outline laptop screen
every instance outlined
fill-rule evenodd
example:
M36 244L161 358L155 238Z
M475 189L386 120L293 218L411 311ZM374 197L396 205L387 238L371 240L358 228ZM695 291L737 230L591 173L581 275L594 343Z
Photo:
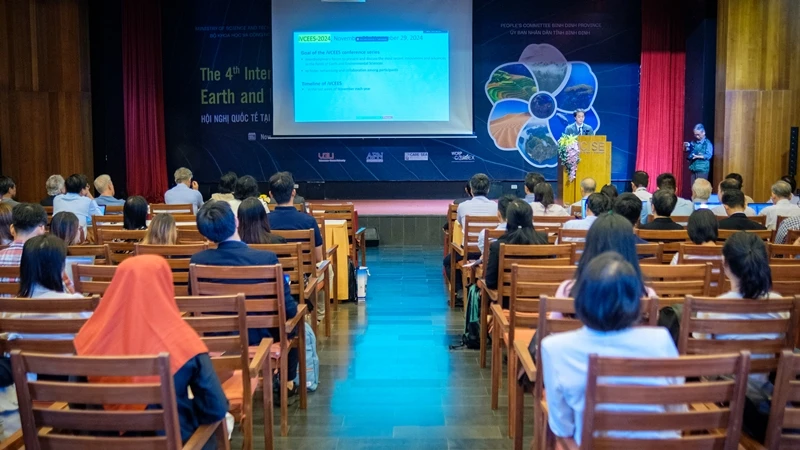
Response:
M774 206L773 205L772 203L749 203L747 206L751 208L755 211L756 214L760 214L763 209L770 206Z
M68 277L74 286L75 280L73 274L73 266L77 264L86 265L94 265L95 256L67 256L65 262L65 271Z

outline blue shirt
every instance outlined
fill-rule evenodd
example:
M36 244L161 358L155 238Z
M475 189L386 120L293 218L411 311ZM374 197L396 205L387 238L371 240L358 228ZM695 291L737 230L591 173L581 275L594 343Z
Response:
M70 212L76 215L79 221L80 227L86 227L91 221L91 216L96 215L102 215L102 212L95 201L87 197L74 193L69 193L56 196L53 201L53 213L54 215L64 211Z
M95 202L100 206L121 206L125 204L125 200L117 199L112 196L101 195L95 198Z
M315 246L319 247L323 245L323 238L316 220L311 215L299 211L293 206L277 206L267 217L271 229L276 230L304 230L313 229L315 238Z
M194 190L182 183L178 183L177 185L166 192L164 196L166 204L178 204L182 205L187 204L193 205L193 209L195 213L204 203L202 195L199 191Z

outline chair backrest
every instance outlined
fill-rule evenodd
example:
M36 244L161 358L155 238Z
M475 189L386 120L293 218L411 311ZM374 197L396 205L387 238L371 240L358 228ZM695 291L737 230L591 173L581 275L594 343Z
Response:
M767 247L771 265L776 264L789 264L800 265L800 245L794 245L788 244L784 245L772 244L768 244Z
M106 205L105 210L106 215L115 214L122 214L124 210L124 205Z
M486 229L484 235L484 241L483 243L484 253L488 255L491 243L499 238L506 233L506 230Z
M453 233L453 229L454 225L457 220L457 213L458 205L452 203L448 205L447 218L447 234L452 237Z
M538 275L525 281L535 280L545 282L555 283L557 288L561 281L572 278L576 260L576 247L575 243L556 245L512 245L501 243L499 256L497 289L499 298L510 297L512 270L514 264L525 266L573 266L573 272L568 276L559 280L545 280ZM535 295L547 294L549 290L537 293ZM555 294L554 289L550 295ZM544 285L539 288L545 289Z
M680 297L688 295L705 296L710 295L712 268L711 263L706 262L701 264L669 265L653 265L641 264L641 270L647 286L651 288L661 297Z
M769 449L777 449L781 450L796 449L800 441L800 436L796 433L789 432L784 435L783 430L800 430L800 406L797 402L800 397L800 382L797 381L800 376L800 354L796 354L789 350L784 350L781 354L773 391L769 420L766 432L765 446Z
M649 230L636 228L634 232L642 239L649 242L658 242L663 244L663 249L662 262L668 264L676 253L679 251L679 244L682 242L690 242L687 230Z
M581 253L585 247L585 243L586 237L588 230L576 229L566 229L562 228L558 230L558 243L562 244L569 243L576 243L576 250Z
M74 354L73 338L65 335L75 335L89 318L75 318L67 319L53 315L72 313L76 314L93 312L99 303L101 297L95 295L89 298L49 299L13 298L0 298L0 334L7 337L0 340L0 351L7 353L13 350L20 350L33 352ZM24 339L7 339L9 334L24 335Z
M678 264L689 264L710 263L712 266L712 282L716 284L710 288L710 295L718 295L723 288L725 275L722 266L722 245L709 246L681 243L679 247L678 258Z
M345 220L349 239L349 252L351 260L356 264L357 261L355 243L356 239L355 216L356 215L353 203L309 203L308 208L311 213L316 212L321 212L325 214L325 220Z
M769 372L776 369L778 364L777 355L785 349L793 349L800 318L800 301L793 298L748 300L738 299L702 298L686 296L681 321L678 345L681 354L694 355L725 354L745 350L755 355L762 355L753 358L751 371L756 372Z
M788 230L785 242L785 244L792 244L799 239L800 239L800 230Z
M541 231L541 228L555 228L557 229L562 227L564 223L565 223L576 218L570 215L571 216L534 216L533 219L535 229Z
M511 267L511 279L509 293L510 297L509 306L509 342L513 342L516 327L529 328L537 328L539 320L540 296L554 296L561 283L574 277L576 267L572 265L556 266L533 266L514 263Z
M783 264L779 265L774 264L770 264L770 268L772 276L773 287L773 291L785 296L789 296L800 295L800 266Z
M207 239L202 235L196 227L177 227L178 237L178 244L189 244L206 243Z
M176 226L185 227L192 227L196 228L196 217L194 214L180 213L174 213L172 215L176 222Z
M301 259L304 266L304 273L315 273L315 264L320 261L316 261L316 254L315 250L316 246L320 244L315 242L315 234L313 229L305 230L271 230L271 233L282 237L286 239L288 243L299 243L301 246Z
M5 296L16 296L20 289L20 284L19 280L20 276L20 267L18 266L0 266L0 295Z
M195 295L211 296L241 294L245 295L245 306L248 313L247 318L247 328L278 328L280 336L276 341L286 342L286 312L284 298L284 285L283 270L280 264L269 266L211 266L190 264L190 276L191 292ZM250 313L264 313L256 315Z
M104 229L102 228L97 230L97 244L101 245L116 241L127 241L136 242L141 241L145 237L147 230L135 230L113 229ZM133 252L133 245L131 245L130 251Z
M116 214L114 215L108 215L92 216L91 221L91 225L89 229L89 236L94 242L98 242L98 229L104 229L121 230L124 223L124 215Z
M327 250L329 248L327 238L325 227L325 213L321 211L313 212L311 214L314 218L320 231L321 236L323 240L323 249Z
M302 244L298 242L283 244L250 244L249 247L253 249L273 252L277 256L285 274L289 276L290 284L290 290L292 294L298 302L304 302L304 297L303 292L305 287L303 274L307 267L303 264L304 260L302 250Z
M640 257L640 263L653 264L663 264L663 244L659 243L650 243L648 244L636 244L637 255Z
M673 449L715 449L736 450L739 445L747 382L747 373L751 360L747 352L715 356L648 359L640 358L605 358L594 354L589 356L581 449L600 448L609 449L622 448ZM625 432L666 432L675 431L675 437L670 439L649 439L643 440L623 437ZM721 406L700 411L683 405L711 403ZM676 405L672 408L665 407L664 414L658 414L644 405ZM654 378L674 379L672 384L667 385L645 381ZM703 377L702 381L679 383L680 378L695 379ZM619 405L613 409L604 407L610 404ZM733 380L719 376L734 375Z
M570 205L569 212L570 216L577 217L581 217L582 219L582 205L578 204L579 205L572 204L574 205Z
M771 230L729 230L721 229L718 231L718 235L717 242L724 242L734 234L741 232L756 234L759 238L768 243L772 239L773 231Z
M747 219L760 224L763 226L766 226L766 216L760 216L756 215L758 216L747 216ZM723 220L728 218L730 216L716 216L719 221Z
M688 224L689 216L673 216L675 215L669 217L675 222L683 226L685 226ZM653 214L649 214L647 218L647 223L653 222L655 215Z
M135 255L158 255L164 257L172 271L174 287L176 296L184 296L189 295L189 266L191 257L197 253L208 249L208 244L170 245L148 245L135 243Z
M465 253L475 253L479 252L478 241L480 232L484 229L495 229L500 222L497 216L465 216L464 221L463 233L464 235L464 249Z
M151 215L162 213L173 214L194 214L194 210L193 205L189 204L151 204L149 207Z
M304 212L305 212L303 203L294 203L293 205L297 211ZM276 202L272 201L271 202L267 204L268 210L273 212L278 205Z
M85 265L77 264L73 266L73 274L75 290L84 295L103 295L109 286L114 275L117 267L113 265Z
M107 258L108 254L107 246L103 245L73 245L68 247L67 252L68 256L94 256L94 264L99 265L103 265L110 264Z
M28 450L51 449L56 450L105 448L128 449L179 450L182 446L173 377L170 370L169 355L165 353L153 356L109 357L83 357L52 355L14 351L11 358L18 395L20 415L25 445ZM134 409L123 411L100 408L88 410L80 408L55 410L37 406L42 402L59 402L84 405L162 405L156 409ZM68 379L85 378L80 382L48 381L28 381L28 373L53 375ZM147 377L146 381L108 384L102 378ZM122 433L135 430L140 437Z

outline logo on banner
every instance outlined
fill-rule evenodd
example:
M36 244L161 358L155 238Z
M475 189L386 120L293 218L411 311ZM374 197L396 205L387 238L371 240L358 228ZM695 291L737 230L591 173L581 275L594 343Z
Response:
M451 154L453 162L475 162L475 156L471 154L467 153L463 151L452 151Z
M429 152L406 152L405 155L405 161L427 161L429 160L428 153Z
M318 154L318 161L321 163L343 163L347 161L344 159L337 159L334 152L322 152Z
M367 154L366 161L368 163L383 163L384 159L383 152L371 152Z
M248 141L256 141L256 133L252 132L248 133Z

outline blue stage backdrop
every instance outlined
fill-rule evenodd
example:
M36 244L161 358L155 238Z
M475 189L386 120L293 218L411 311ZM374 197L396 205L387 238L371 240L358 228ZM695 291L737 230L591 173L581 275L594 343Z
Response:
M298 181L415 181L464 180L476 172L485 172L494 180L520 180L527 171L542 171L548 179L556 179L555 142L572 119L572 112L579 108L587 110L586 122L613 141L612 180L627 180L633 172L637 145L641 19L639 2L624 0L575 0L568 2L501 0L474 0L474 56L473 83L475 139L308 139L272 140L271 30L270 3L264 0L178 0L166 2L163 18L163 41L165 108L168 168L170 173L179 166L191 167L197 180L211 182L228 170L251 175L264 182L274 171L290 170ZM223 104L229 98L236 98L235 104Z

